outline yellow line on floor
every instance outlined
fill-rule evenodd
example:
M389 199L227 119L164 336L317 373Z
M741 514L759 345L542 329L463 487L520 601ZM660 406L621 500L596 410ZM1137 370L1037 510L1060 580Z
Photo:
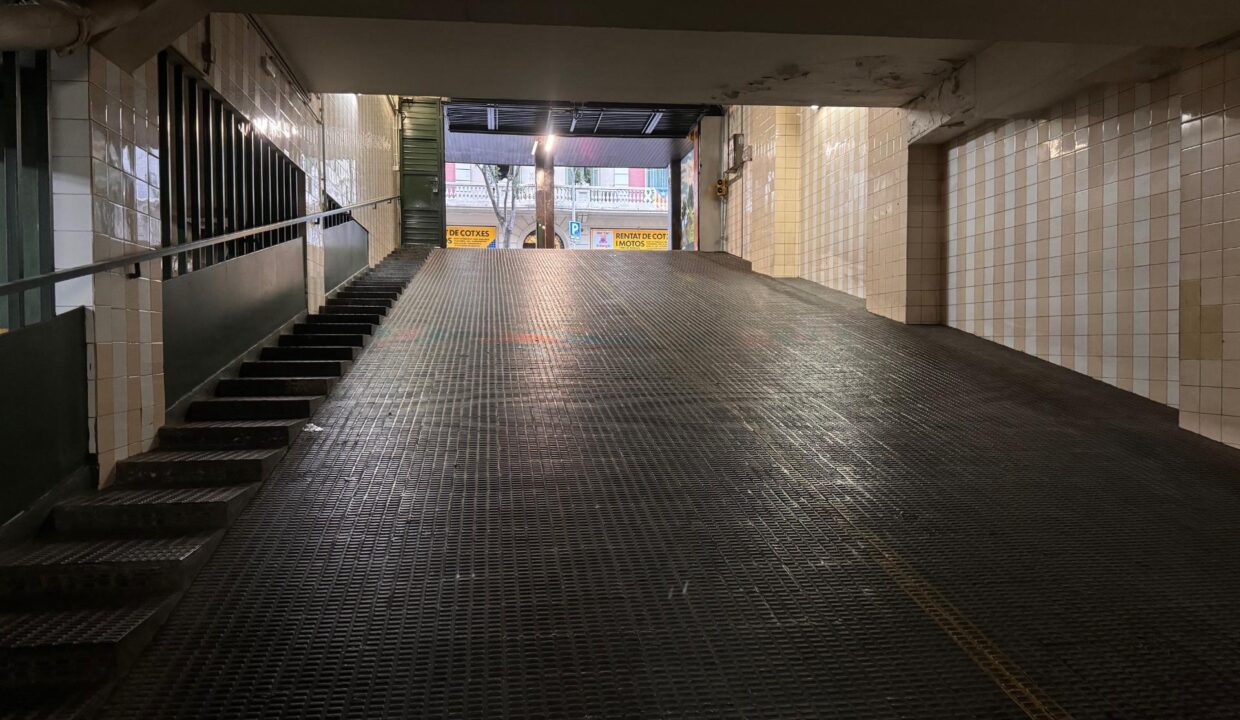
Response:
M1072 716L1039 687L1029 674L1003 652L996 643L992 640L880 536L865 526L850 508L824 493L823 497L841 517L857 538L870 546L879 556L879 564L900 590L922 609L925 614L951 639L998 688L1032 720L1072 720ZM792 465L784 460L782 451L752 424L745 422L746 426L762 439L780 461L780 471L801 483L807 481Z
M823 496L860 540L869 544L880 556L879 565L904 593L998 686L1000 690L1032 720L1072 720L1072 716L1042 690L1022 668L1004 654L997 644L972 622L882 538L867 528L848 507L824 492ZM728 408L745 427L764 442L779 461L780 470L800 483L809 484L764 432L749 422L740 411L728 404ZM616 297L620 295L618 289L603 276L598 276L599 284L608 287Z

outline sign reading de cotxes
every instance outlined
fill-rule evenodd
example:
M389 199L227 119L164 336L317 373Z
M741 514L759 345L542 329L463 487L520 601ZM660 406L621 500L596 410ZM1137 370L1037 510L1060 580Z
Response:
M446 231L447 246L451 248L485 248L494 247L498 229L494 226L447 226Z

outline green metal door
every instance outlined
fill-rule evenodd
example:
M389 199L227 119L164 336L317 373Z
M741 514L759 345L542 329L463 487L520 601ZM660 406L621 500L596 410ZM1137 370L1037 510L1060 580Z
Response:
M420 244L445 245L445 209L443 175L444 169L442 104L439 98L403 98L401 102L401 165L402 245Z

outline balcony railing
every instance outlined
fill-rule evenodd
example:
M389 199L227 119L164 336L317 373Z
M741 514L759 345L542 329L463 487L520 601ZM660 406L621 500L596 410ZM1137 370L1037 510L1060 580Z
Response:
M610 211L663 212L668 211L668 190L660 188L591 187L592 186L558 186L554 188L555 205L557 209L572 209L575 198L577 211L599 210ZM446 186L446 204L450 207L479 208L492 207L485 186L480 183L448 182ZM517 207L533 207L535 203L535 186L523 185L517 189Z

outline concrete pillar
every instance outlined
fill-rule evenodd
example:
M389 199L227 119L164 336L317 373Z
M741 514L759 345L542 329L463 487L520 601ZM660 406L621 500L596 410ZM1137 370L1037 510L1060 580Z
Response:
M669 164L669 236L671 241L670 246L673 250L682 250L683 236L683 215L681 187L682 182L681 171L681 165L679 161L674 161Z
M554 248L555 228L554 205L554 175L553 148L549 151L546 138L539 141L535 154L536 216L536 247L541 248Z

